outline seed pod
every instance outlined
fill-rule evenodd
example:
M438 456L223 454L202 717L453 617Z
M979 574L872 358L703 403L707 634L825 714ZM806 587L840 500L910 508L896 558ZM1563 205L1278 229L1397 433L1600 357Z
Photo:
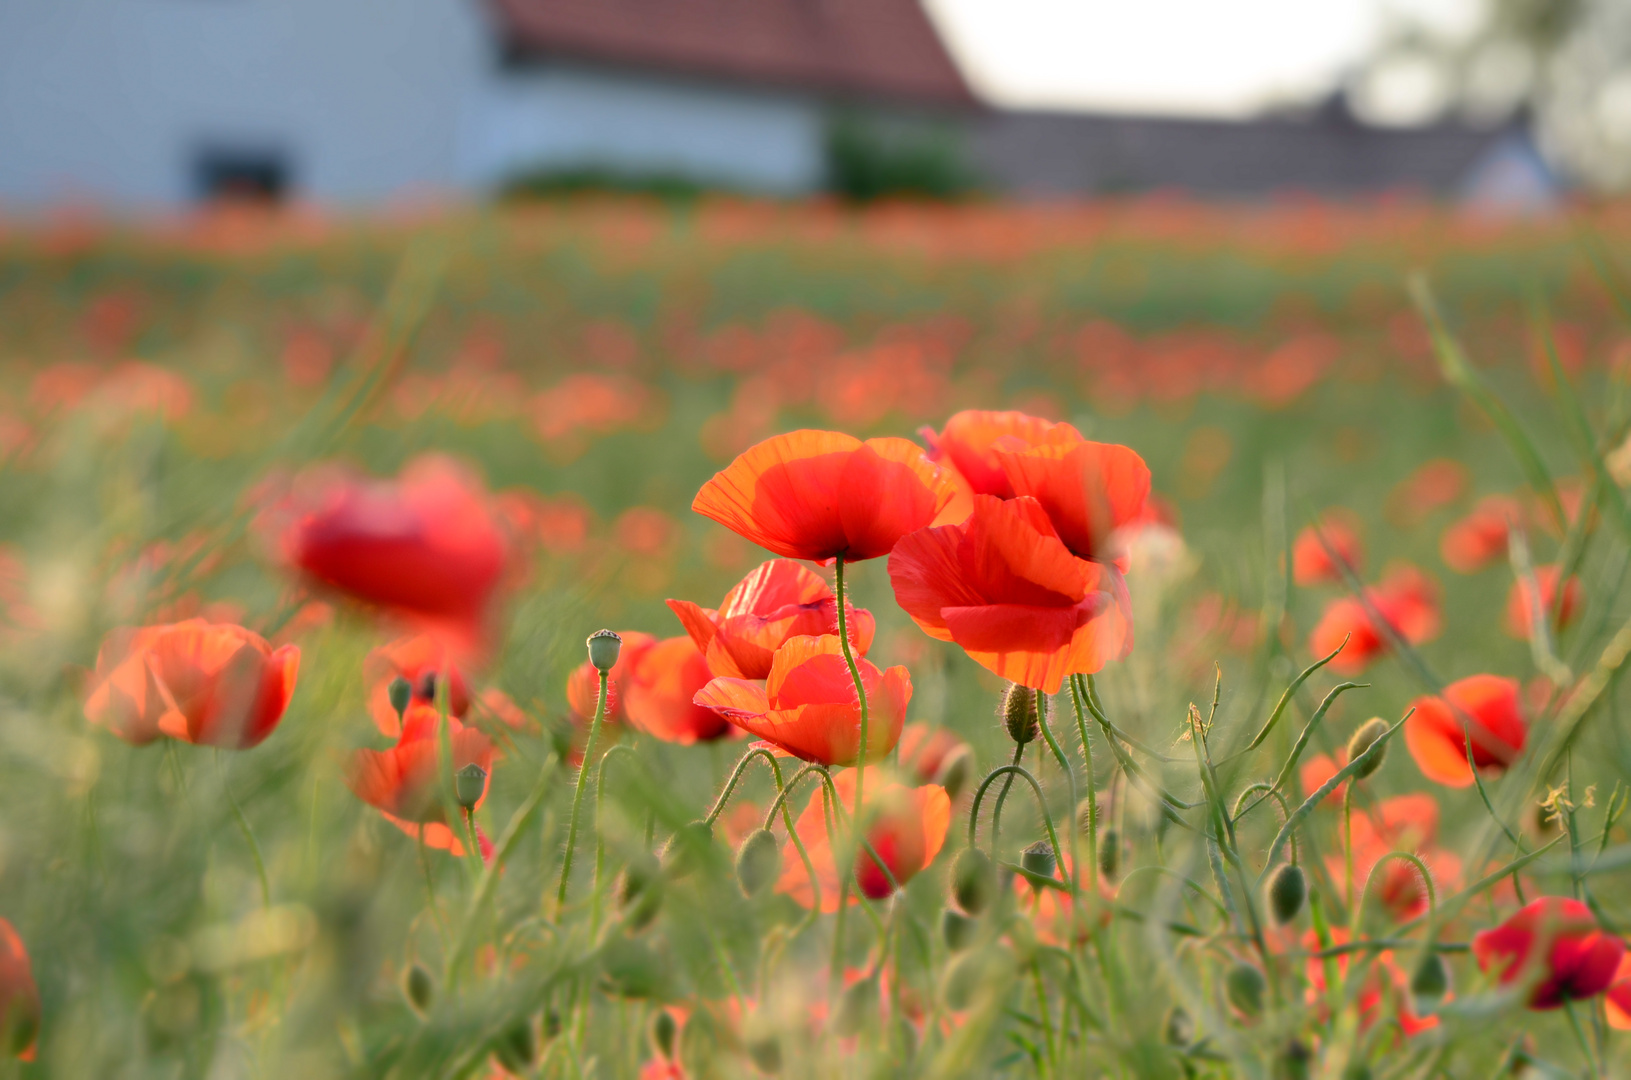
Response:
M948 906L941 914L941 931L943 939L952 952L961 952L973 943L978 932L979 923L975 919L958 911Z
M1037 690L1015 683L1007 688L1001 706L1001 718L1010 737L1016 744L1023 745L1037 738L1040 730L1037 709Z
M989 907L997 892L996 870L990 858L981 849L970 847L961 852L953 864L952 877L954 898L959 906L970 915L980 915Z
M480 800L485 792L488 773L483 767L475 762L471 762L456 771L454 778L455 798L459 806L467 810L473 809Z
M1181 1006L1174 1006L1167 1015L1164 1027L1164 1037L1169 1044L1178 1047L1186 1047L1193 1043L1195 1036L1195 1027L1193 1019Z
M1230 1004L1245 1016L1255 1017L1261 1014L1266 986L1265 976L1259 969L1241 961L1230 968L1225 978L1225 995Z
M411 1008L418 1014L422 1016L426 1013L435 998L435 979L424 966L418 963L413 963L404 974L402 986L404 994Z
M653 1049L658 1056L667 1060L673 1060L678 1031L678 1025L673 1015L666 1009L660 1009L654 1013L649 1029L650 1041Z
M1098 855L1100 871L1107 880L1114 880L1118 873L1121 853L1121 843L1118 829L1112 827L1105 830L1099 838L1099 848Z
M507 1070L518 1075L526 1073L537 1060L538 1052L537 1040L530 1020L516 1020L504 1028L496 1038L493 1047L494 1055Z
M1388 723L1380 717L1371 719L1354 731L1347 745L1348 759L1351 763L1367 752L1388 729ZM1380 748L1353 773L1356 779L1364 779L1376 772L1383 762L1386 748L1385 744Z
M1273 1080L1308 1080L1313 1057L1312 1052L1307 1046L1297 1039L1292 1039L1276 1057L1273 1068Z
M1052 847L1045 841L1038 841L1022 851L1021 866L1030 873L1039 877L1052 878L1056 864Z
M841 1038L847 1038L859 1034L868 1023L879 1014L879 984L876 974L855 982L846 988L841 996L831 1024L831 1032Z
M1449 988L1449 972L1441 956L1435 952L1429 952L1423 956L1412 975L1409 986L1412 997L1423 1007L1431 1008L1443 999Z
M738 849L735 860L735 870L738 882L744 894L749 897L755 896L779 877L781 858L778 843L773 833L766 829L761 828L748 835Z
M958 797L968 786L974 775L976 765L972 749L966 745L958 747L943 760L936 774L935 780L946 792L949 799L955 802Z
M392 679L388 687L388 699L400 722L412 699L412 687L408 680L400 675Z
M608 629L603 629L596 632L587 639L587 645L590 663L600 672L609 672L616 664L620 655L622 640L618 634Z
M1299 866L1287 862L1277 867L1269 876L1267 887L1268 906L1276 925L1283 925L1292 921L1299 913L1306 897L1307 889L1306 877Z

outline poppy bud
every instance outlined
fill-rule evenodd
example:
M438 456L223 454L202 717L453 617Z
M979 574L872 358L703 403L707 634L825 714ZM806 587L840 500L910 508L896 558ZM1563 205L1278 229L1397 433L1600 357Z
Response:
M756 1013L745 1026L743 1043L749 1058L760 1071L769 1074L779 1073L783 1064L779 1036L773 1023L761 1014Z
M973 777L975 769L974 753L970 747L964 745L958 747L944 759L936 773L936 781L946 792L949 799L955 801L966 788Z
M389 684L387 692L390 705L400 721L412 700L412 687L408 680L398 674Z
M961 852L954 862L952 874L953 886L953 895L958 905L966 912L972 915L982 915L995 896L997 887L995 868L990 858L981 849L970 847Z
M1298 1039L1292 1039L1275 1059L1273 1070L1274 1080L1305 1080L1310 1074L1310 1068L1312 1061L1312 1051Z
M1195 1027L1192 1017L1180 1006L1174 1006L1168 1013L1164 1027L1164 1036L1168 1044L1179 1047L1188 1047L1195 1039Z
M623 913L625 922L629 929L637 931L648 925L657 914L661 904L660 868L655 857L643 851L630 862L619 876L615 889L615 897L619 911Z
M744 894L750 897L754 896L779 877L781 858L779 846L774 834L762 828L750 834L739 847L735 862L735 870L739 884Z
M1227 973L1225 979L1225 995L1230 1004L1245 1016L1254 1017L1261 1014L1266 986L1265 975L1255 967L1243 961L1234 965Z
M975 919L948 906L943 912L941 918L941 930L944 941L952 952L960 952L973 943L978 930L978 923Z
M590 662L599 671L603 673L609 672L616 664L620 654L622 639L617 633L608 629L603 629L596 632L587 639L587 644Z
M560 1015L555 1009L551 1008L544 1011L541 1025L543 1038L546 1043L552 1041L559 1035L562 1029L562 1023Z
M514 1021L505 1027L496 1038L493 1048L494 1054L507 1071L519 1075L528 1072L537 1059L538 1053L537 1040L530 1020L523 1019Z
M1441 956L1435 952L1429 952L1422 957L1411 978L1409 988L1412 995L1420 1005L1429 1008L1437 1005L1447 992L1449 987L1449 972Z
M1001 718L1010 737L1016 744L1023 745L1035 739L1039 733L1039 724L1037 710L1037 690L1015 683L1009 686L1002 701Z
M1056 864L1053 851L1047 841L1038 841L1025 849L1021 856L1021 866L1030 873L1039 877L1052 878Z
M660 1009L653 1016L649 1031L651 1044L656 1054L665 1060L673 1060L678 1031L678 1025L673 1015L666 1009Z
M1118 873L1121 850L1121 844L1118 830L1112 827L1105 830L1099 841L1099 868L1105 878L1113 880Z
M435 991L435 984L433 976L422 964L415 963L406 970L403 979L403 992L412 1009L422 1017L433 1002Z
M1268 906L1276 924L1283 925L1292 921L1300 911L1306 897L1307 890L1306 877L1299 866L1285 862L1270 874L1267 887Z
M851 1037L861 1032L870 1019L879 1014L879 985L877 977L873 975L862 979L846 988L841 996L830 1027L834 1034L842 1038Z
M485 790L488 773L477 763L471 762L456 771L454 779L455 797L458 804L466 810L472 810L480 800Z
M699 819L688 823L676 831L666 852L663 866L671 877L677 879L687 875L698 866L705 852L712 842L712 827L708 822Z
M1357 761L1361 755L1365 755L1389 728L1386 721L1378 717L1370 720L1354 731L1347 745L1348 761ZM1382 763L1385 753L1385 744L1359 766L1354 774L1356 779L1364 779L1375 773Z
M640 939L614 935L602 948L600 958L603 989L614 996L633 999L659 997L665 983L664 965L655 952Z
M967 1010L981 994L1002 995L1013 972L1013 956L1005 950L993 946L968 951L957 957L947 969L941 985L941 994L946 1006L955 1011Z

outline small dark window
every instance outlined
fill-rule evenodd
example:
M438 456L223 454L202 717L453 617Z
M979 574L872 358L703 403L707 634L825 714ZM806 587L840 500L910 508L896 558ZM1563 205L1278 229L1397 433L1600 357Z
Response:
M199 199L210 201L239 201L273 203L279 202L288 195L291 182L290 171L286 155L279 151L266 149L218 148L200 150L195 162L195 185Z

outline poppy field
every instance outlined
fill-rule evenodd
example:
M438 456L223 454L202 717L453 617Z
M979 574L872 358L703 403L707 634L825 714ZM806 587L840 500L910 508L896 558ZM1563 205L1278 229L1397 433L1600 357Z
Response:
M1545 221L1493 223L1407 202L1211 208L1163 198L1065 207L820 205L579 199L487 212L412 207L358 220L225 208L169 221L0 220L0 1075L131 1078L1280 1077L1613 1077L1631 1071L1631 725L1617 680L1631 652L1631 263L1631 218L1612 204Z

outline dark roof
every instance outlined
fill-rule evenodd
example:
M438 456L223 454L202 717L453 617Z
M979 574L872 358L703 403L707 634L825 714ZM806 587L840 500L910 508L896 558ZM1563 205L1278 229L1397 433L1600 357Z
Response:
M1328 105L1306 116L1269 117L1237 121L1040 112L1006 112L989 115L973 136L972 156L987 180L1002 190L1035 196L1146 191L1171 188L1211 197L1255 197L1282 191L1338 196L1406 189L1437 195L1451 194L1473 166L1499 139L1522 128L1474 126L1450 121L1417 128L1374 127L1357 121L1345 109Z
M964 107L975 105L974 97L918 0L487 0L496 13L510 54L524 58L555 56L805 90L840 96Z

